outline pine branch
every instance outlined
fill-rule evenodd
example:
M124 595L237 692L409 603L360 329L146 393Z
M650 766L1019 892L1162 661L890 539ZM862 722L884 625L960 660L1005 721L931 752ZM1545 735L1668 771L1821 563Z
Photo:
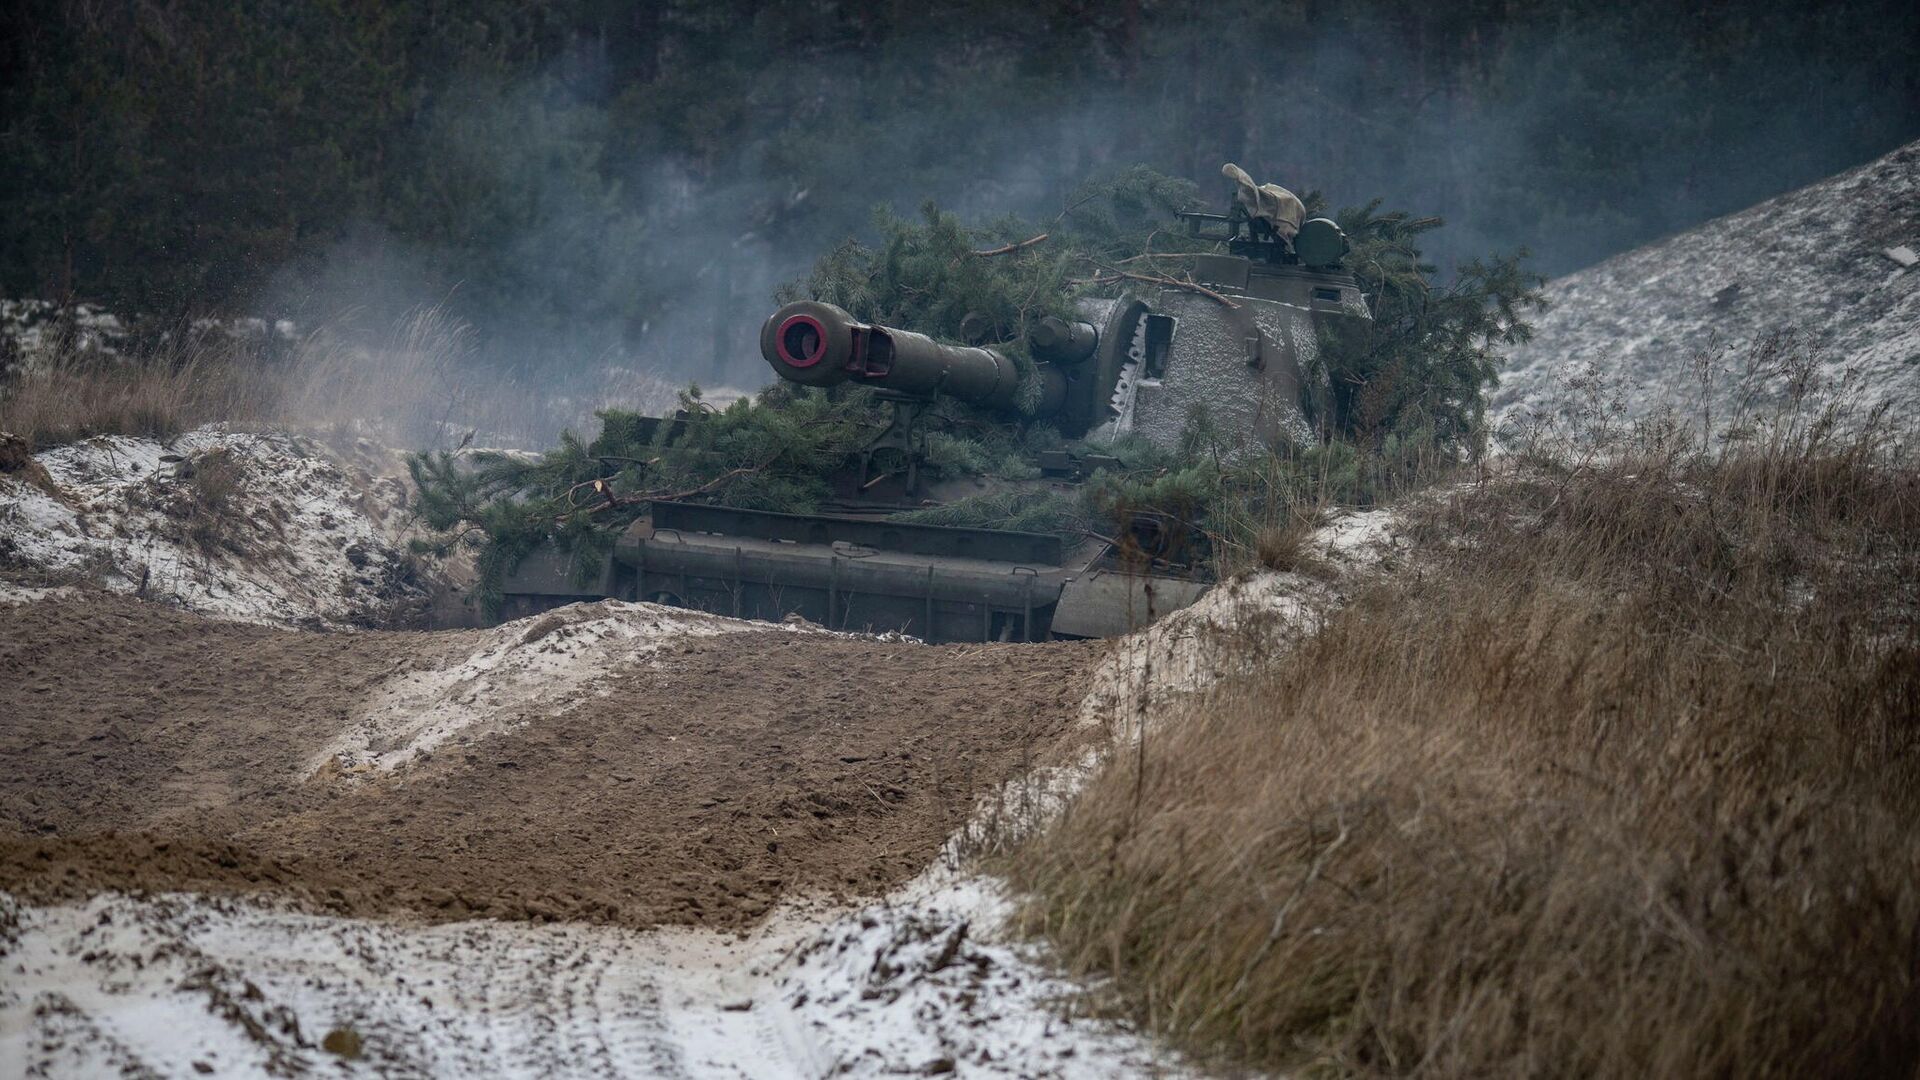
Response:
M1011 243L992 249L971 251L972 255L983 258L1003 255L1019 251L1046 241L1050 234L1045 231L1026 240L1015 243Z
M734 468L690 489L669 493L653 491L622 495L612 491L609 478L600 478L575 484L569 488L564 497L570 507L569 511L554 518L555 524L564 524L577 514L596 514L615 509L653 501L677 501L706 493L739 476L760 473L777 459L778 453L760 464ZM573 503L574 492L588 487L604 499L596 504L582 507Z

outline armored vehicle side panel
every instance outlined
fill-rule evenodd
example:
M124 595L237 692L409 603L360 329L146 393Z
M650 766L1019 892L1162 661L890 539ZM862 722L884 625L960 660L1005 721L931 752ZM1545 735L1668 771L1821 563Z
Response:
M901 633L927 641L1034 641L1056 636L1096 636L1144 625L1204 592L1206 583L1132 573L1101 563L1107 542L1093 538L1068 546L1057 535L905 524L855 517L781 514L718 506L657 502L621 534L605 574L577 587L570 560L549 544L535 550L510 577L505 588L516 616L583 599L605 597L670 604L733 617L779 621L795 616L833 630Z

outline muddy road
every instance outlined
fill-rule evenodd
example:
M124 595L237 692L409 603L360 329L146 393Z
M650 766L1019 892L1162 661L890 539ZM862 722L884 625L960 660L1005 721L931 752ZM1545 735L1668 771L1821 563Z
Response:
M1077 714L1097 645L934 646L771 628L708 625L643 605L601 605L491 631L310 633L215 621L132 600L92 596L0 607L0 887L29 902L75 900L107 889L279 894L322 913L659 925L746 926L784 898L874 895L922 871L985 795L1034 766L1075 750Z

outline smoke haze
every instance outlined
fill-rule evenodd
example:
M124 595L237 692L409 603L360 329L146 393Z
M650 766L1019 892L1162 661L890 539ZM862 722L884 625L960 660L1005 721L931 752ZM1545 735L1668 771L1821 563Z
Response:
M1567 1L1430 8L1396 3L1132 3L1005 10L999 5L750 4L561 5L542 15L484 2L459 19L429 4L392 5L393 31L314 24L307 51L332 96L270 103L286 115L258 139L284 137L313 173L285 176L265 206L303 219L279 234L251 222L244 176L222 176L227 213L137 252L114 251L112 237L43 236L9 215L21 242L0 268L16 293L86 293L122 307L163 311L215 306L381 330L422 305L439 305L474 324L486 366L554 386L621 368L744 388L767 381L753 341L776 288L846 236L864 234L877 204L910 214L929 197L974 222L1014 213L1045 225L1084 180L1137 163L1191 179L1222 200L1221 161L1341 207L1373 200L1448 219L1427 254L1444 269L1476 253L1529 248L1537 270L1555 275L1861 162L1920 134L1913 59L1920 18L1905 4L1854 0L1805 11L1750 0L1691 13L1668 4ZM73 56L29 55L8 88L9 104L58 114L47 96L89 52L130 48L75 21L73 5L47 2L28 14L70 33ZM327 34L373 35L365 49L393 57L393 87L330 56ZM104 181L71 194L103 205L102 220L148 225L140 200ZM189 14L168 13L170 36L229 64L247 36L193 46ZM62 151L59 124L32 120L10 127L15 145ZM48 178L17 162L6 173L10 199L32 214L23 192ZM267 5L254 32L283 32L290 4ZM143 61L172 72L184 57L165 53ZM153 14L98 32L135 33Z

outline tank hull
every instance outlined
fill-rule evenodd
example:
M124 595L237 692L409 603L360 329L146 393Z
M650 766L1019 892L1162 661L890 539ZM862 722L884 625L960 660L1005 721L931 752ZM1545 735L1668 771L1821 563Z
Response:
M1128 573L1105 560L1108 544L1095 538L1069 546L1053 535L895 523L854 517L779 514L726 507L660 502L619 537L611 560L582 569L558 550L547 546L529 555L503 585L502 616L517 617L580 600L606 598L663 603L739 618L780 621L796 617L836 631L903 634L928 642L1040 641L1059 636L1103 636L1142 626L1199 598L1207 583L1162 575Z

